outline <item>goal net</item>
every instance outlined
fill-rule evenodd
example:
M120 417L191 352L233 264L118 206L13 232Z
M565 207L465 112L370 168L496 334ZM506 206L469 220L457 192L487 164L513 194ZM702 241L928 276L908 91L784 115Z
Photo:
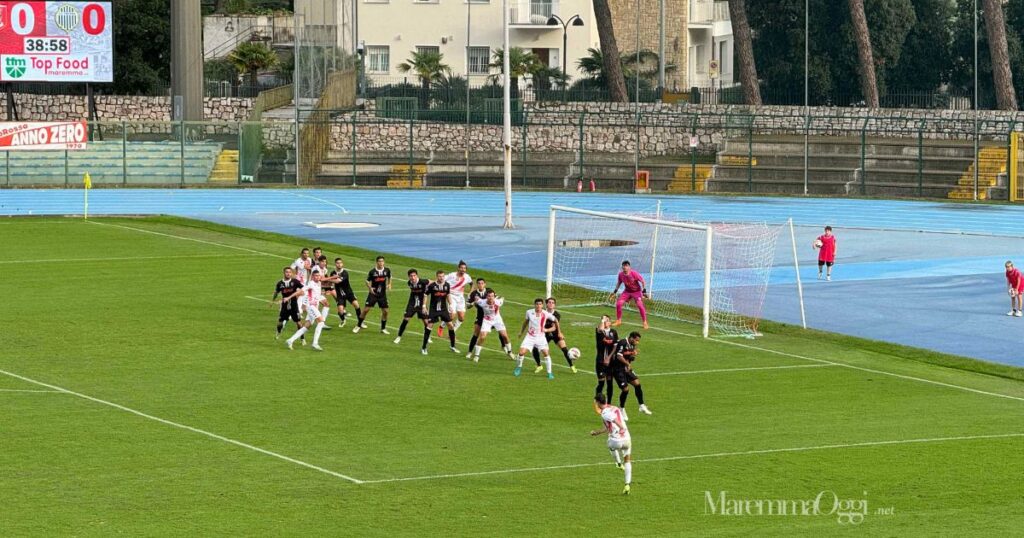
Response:
M621 263L626 260L645 280L649 294L644 303L648 315L702 324L704 335L755 337L770 279L778 241L786 225L705 223L688 222L658 214L620 214L552 206L549 224L547 272L547 292L558 299L560 307L616 306L611 292L615 288Z

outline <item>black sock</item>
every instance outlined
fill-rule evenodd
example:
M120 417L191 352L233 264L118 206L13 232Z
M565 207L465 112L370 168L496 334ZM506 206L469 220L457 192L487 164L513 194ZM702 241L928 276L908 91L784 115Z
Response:
M344 323L346 319L347 313L348 312L343 311L338 313L339 318L342 323Z
M637 399L639 405L644 405L644 399L643 392L642 388L640 384L636 384L638 385L635 385L636 399Z
M562 351L566 361L571 368L573 366L573 362L569 354L568 347L564 347L566 348L561 348L561 352Z
M386 319L382 319L381 322L381 331L386 330L387 322L387 320Z
M503 349L509 344L509 340L503 335L499 332L499 338Z
M606 395L607 397L606 401L610 403L612 400L613 395L614 385L612 380L608 380L606 389L607 393Z
M451 347L455 348L456 344L456 338L455 331L449 329L448 334L450 342Z
M398 336L401 337L405 330L408 324L409 320L407 319L403 319L403 320L398 331Z
M535 346L532 351L533 357L535 361L537 366L541 366L541 359L540 354L537 348Z
M277 334L281 334L282 330L283 330L284 324L282 323L278 323L276 327Z
M599 380L597 384L597 386L595 390L595 396L602 393L603 389L604 389L605 381L603 380Z
M470 340L468 349L471 353L475 347L478 340L478 335L473 335Z
M357 318L357 326L361 327L362 326L364 322L364 319L361 314Z
M356 310L356 314L357 318L361 320L364 319L364 315L362 309L359 307L357 307Z
M431 329L428 327L424 329L422 348L423 350L427 349L427 347L430 337Z
M625 390L620 391L619 400L619 407L624 409L625 405L629 392Z

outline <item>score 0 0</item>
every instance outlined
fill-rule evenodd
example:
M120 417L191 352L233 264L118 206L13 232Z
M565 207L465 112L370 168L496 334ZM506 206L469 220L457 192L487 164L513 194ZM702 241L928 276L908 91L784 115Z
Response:
M37 17L37 13L33 5L25 2L19 2L9 6L9 16L10 26L14 33L22 36L46 34L46 21L36 19L45 17L45 11L41 13L42 17ZM81 17L82 28L88 35L99 35L105 32L107 26L106 13L101 5L97 3L90 3L83 7ZM42 26L40 30L36 29L37 24Z

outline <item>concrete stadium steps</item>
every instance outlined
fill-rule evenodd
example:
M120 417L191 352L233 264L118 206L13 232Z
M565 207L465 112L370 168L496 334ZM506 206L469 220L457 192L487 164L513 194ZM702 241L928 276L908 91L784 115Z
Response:
M224 184L231 183L237 183L239 178L239 150L222 150L217 157L209 178L210 183L220 183Z
M205 142L186 142L184 163L181 158L182 147L179 142L141 142L101 141L89 143L86 150L57 151L10 151L0 162L0 180L13 186L80 184L85 173L89 173L93 184L131 184L139 185L180 184L184 174L184 181L190 184L207 183L222 147L221 143Z
M683 166L677 167L674 173L673 180L668 183L666 190L671 193L682 193L705 192L707 184L713 173L713 165L701 164L694 166Z
M973 143L969 141L919 141L915 138L866 138L862 149L860 137L811 137L808 149L808 189L811 194L885 196L919 196L947 198L968 185L964 178L970 173L969 191L973 197ZM706 189L711 192L750 192L772 194L802 194L804 186L803 137L757 137L751 139L739 138L726 140ZM981 152L980 185L987 190L985 198L1005 196L1005 187L999 175L1005 172L1006 160L1005 148L995 143L984 142Z
M1007 174L1008 156L1008 149L1004 147L986 147L979 150L977 173L978 195L979 200L988 200L993 189L999 186L1003 175ZM975 168L973 161L958 181L957 185L947 194L948 199L961 200L974 200Z
M426 185L433 187L465 187L466 163L464 154L455 152L437 153L414 152L411 156L408 152L359 152L354 165L350 151L336 151L330 153L322 164L318 184L339 185L355 185L367 187L414 188ZM514 181L521 184L525 180L532 186L547 188L562 188L573 158L571 154L537 154L536 158L525 162L515 157L512 164ZM477 187L491 187L503 185L504 180L503 157L500 152L473 152L469 164L471 185Z

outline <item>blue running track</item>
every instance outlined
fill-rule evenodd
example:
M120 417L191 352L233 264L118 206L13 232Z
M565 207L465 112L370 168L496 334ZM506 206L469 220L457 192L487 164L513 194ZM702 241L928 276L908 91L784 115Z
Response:
M916 346L1024 367L1024 318L1009 318L1002 266L1005 259L1024 260L1024 206L958 204L930 202L742 197L662 197L662 209L668 214L697 221L781 223L792 217L797 227L797 237L809 324L816 328ZM96 189L90 195L90 214L168 214L305 237L312 243L323 240L438 260L465 260L473 267L543 278L548 207L556 204L619 212L651 212L658 197L606 194L516 193L514 200L516 230L502 231L503 195L493 191L387 191L263 189L124 190ZM82 190L0 190L0 216L81 214ZM765 317L785 322L798 322L793 270L780 247L765 308ZM827 223L837 228L838 261L832 282L816 281L815 254L809 245ZM350 230L317 229L309 224L342 221L376 223L378 227Z

